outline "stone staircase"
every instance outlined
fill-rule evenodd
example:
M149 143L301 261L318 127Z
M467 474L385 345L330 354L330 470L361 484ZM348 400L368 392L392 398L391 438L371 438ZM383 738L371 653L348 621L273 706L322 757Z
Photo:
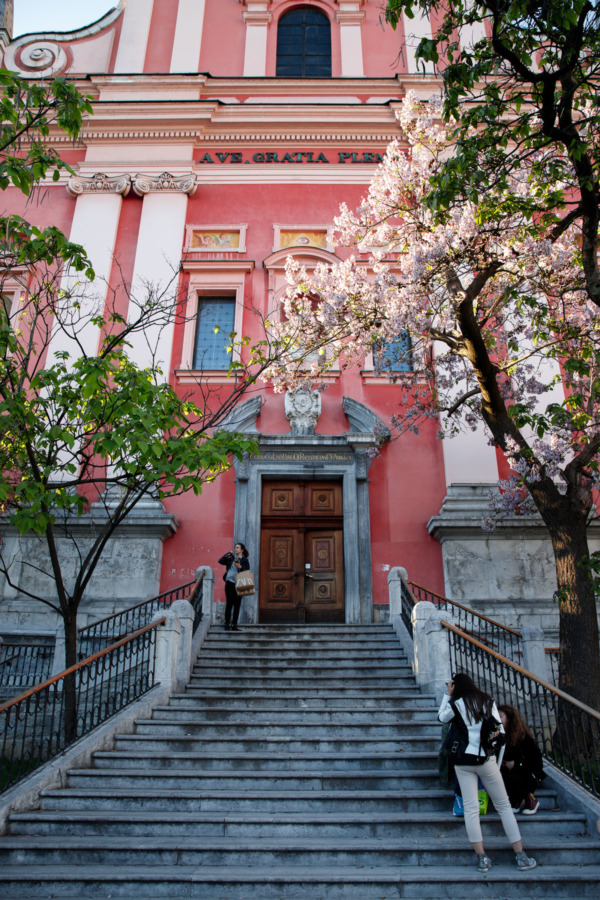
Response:
M600 841L587 833L583 815L557 809L553 792L540 790L540 813L521 822L525 847L538 861L538 869L518 874L496 814L484 818L486 848L494 864L488 876L477 874L462 820L452 817L452 793L439 787L436 764L440 731L433 697L419 692L391 626L318 626L247 626L238 633L211 630L185 693L172 696L169 706L155 708L151 720L138 720L135 734L117 735L114 750L95 753L93 768L71 771L65 789L43 791L40 810L12 815L9 835L0 839L0 895L6 900L52 898L149 900L153 898L204 898L208 900L386 900L393 898L555 898L575 900L600 896Z

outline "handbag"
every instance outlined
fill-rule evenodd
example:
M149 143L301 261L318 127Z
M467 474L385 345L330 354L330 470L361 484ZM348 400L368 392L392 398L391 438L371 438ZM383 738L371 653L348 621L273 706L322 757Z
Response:
M236 573L235 578L235 584L237 595L241 597L255 593L254 574L249 570L245 570Z

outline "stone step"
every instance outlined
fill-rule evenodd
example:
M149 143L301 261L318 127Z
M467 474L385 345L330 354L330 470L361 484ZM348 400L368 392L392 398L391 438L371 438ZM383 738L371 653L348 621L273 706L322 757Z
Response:
M312 734L303 738L295 738L262 734L259 738L232 736L228 733L218 738L208 737L204 734L194 735L174 735L138 734L115 735L115 750L127 750L144 748L153 751L160 751L164 753L196 751L217 752L229 747L234 752L255 752L269 748L276 754L282 750L295 753L314 752L355 752L360 755L374 749L380 752L392 752L396 753L426 751L438 751L440 742L439 735L404 735L400 738L364 737L347 736L339 737L316 737Z
M66 788L42 791L40 795L41 808L45 810L55 809L84 810L91 805L97 810L145 810L149 812L171 811L272 812L326 812L355 811L376 813L385 812L418 812L426 805L427 810L441 812L449 808L452 798L445 789L407 790L343 790L339 787L333 790L294 790L290 788L269 790L259 789L205 790L152 788L146 789L135 787L121 789L113 785L103 788L100 796L97 788Z
M217 866L238 867L291 866L346 867L350 866L387 867L455 865L469 867L473 861L473 850L456 835L443 841L435 838L390 839L384 843L375 839L340 838L333 847L324 847L322 841L296 838L243 838L234 844L226 838L188 837L138 837L124 843L121 837L105 836L100 844L96 837L34 836L4 838L0 845L0 864L4 866L33 865L98 866ZM546 835L529 835L527 853L533 855L539 865L572 865L575 857L579 867L598 864L600 841L589 838L572 838L556 847L556 840ZM513 852L503 837L487 839L486 849L496 865L513 865Z
M408 658L397 643L390 642L389 648L377 646L368 650L359 646L348 648L291 646L272 648L254 648L245 644L223 645L203 645L202 653L198 661L217 659L239 659L243 662L293 660L294 662L304 660L317 660L329 663L341 660L356 660L366 662L379 662L383 660L409 665Z
M418 898L422 900L481 900L483 895L490 900L505 900L510 895L528 900L543 898L578 900L597 899L600 876L600 865L580 866L544 866L529 872L517 873L513 864L501 863L483 877L473 865L364 867L360 866L336 867L225 867L168 866L108 868L101 866L79 867L50 866L4 867L0 872L0 885L5 885L5 895L27 900L52 897L62 900L86 900L112 898L123 900L163 897L209 900L293 900L300 898L335 900L380 900L384 898Z
M375 718L378 725L422 722L441 729L440 723L432 717L431 707L414 707L392 711L355 708L351 709L310 709L297 706L291 709L282 708L256 707L247 710L225 706L204 709L181 703L165 706L156 706L153 711L152 722L165 720L182 722L211 723L223 722L238 723L272 723L280 725L287 722L307 724L329 724L367 725Z
M212 655L203 653L197 658L192 674L197 674L215 668L229 668L247 670L252 674L253 669L263 669L268 672L286 672L304 674L315 674L340 672L353 677L372 672L374 668L386 675L412 675L412 667L402 658L376 660L372 658L356 658L349 654L339 659L325 657L320 654L314 654L289 657L282 654L269 654L264 657L250 656L239 654L216 654ZM341 673L338 677L344 677Z
M351 687L346 684L332 686L330 680L325 679L321 682L313 685L308 685L304 682L286 687L285 692L281 687L280 681L276 679L266 679L264 684L259 687L255 685L256 678L249 684L240 685L235 679L225 688L220 678L211 686L199 681L186 687L186 697L235 698L267 697L286 701L290 699L324 699L331 698L343 700L349 700L357 697L361 700L375 700L379 701L389 695L391 702L416 701L425 703L426 697L416 692L413 684L403 682L399 687L394 688L388 685L363 687L359 684ZM434 703L432 699L432 711L434 712Z
M452 806L453 794L440 787L437 770L408 768L397 771L380 770L322 771L308 770L299 760L297 769L266 769L261 772L237 770L214 772L195 768L161 771L160 790L184 792L190 790L202 793L243 792L262 791L268 793L290 791L304 793L308 791L375 792L404 791L408 797L414 791L428 790L436 803L443 797L449 810ZM115 766L108 769L99 768L70 770L67 776L68 787L74 789L113 791L150 790L157 786L157 772L149 768L119 767ZM541 809L556 809L556 792L540 788L536 793Z
M373 737L382 739L400 737L404 735L430 735L435 728L435 735L440 741L440 725L434 721L424 722L415 721L395 722L380 722L372 718L371 722L342 724L331 722L310 723L301 719L301 713L297 712L296 716L285 722L273 721L267 724L238 721L223 723L216 721L201 722L195 717L174 717L167 719L136 720L136 734L176 736L183 735L189 736L200 735L205 737L230 736L234 735L240 738L297 737L308 736L312 739L336 739Z
M438 772L432 769L422 770L406 769L399 772L360 770L335 772L321 771L307 771L299 760L299 768L290 771L268 770L261 772L240 771L219 773L180 768L169 773L161 772L160 789L215 791L282 791L286 790L303 791L342 791L407 790L429 788L433 791L439 789ZM148 790L157 784L157 773L149 769L114 768L108 769L83 769L71 770L68 774L68 786L72 788L98 789L127 788Z
M428 772L437 775L437 752L399 753L373 753L361 755L356 753L286 753L270 754L264 751L250 752L216 751L205 753L180 753L108 751L95 752L93 762L96 769L137 768L143 764L147 770L154 772L158 769L166 771L192 768L203 771L231 772L258 771L293 771L299 768L309 771L360 771L364 769L372 771L399 771Z
M172 694L169 703L172 708L188 707L198 709L206 709L225 706L231 710L267 707L271 709L334 709L343 710L359 708L371 710L375 709L396 710L427 709L432 715L432 703L428 703L418 694L366 696L356 694L348 696L333 694L318 696L309 696L301 692L287 692L283 695L277 691L266 692L261 694L236 694L228 693L226 697L222 692L204 693L194 690L189 690L183 694Z
M291 674L289 669L274 670L266 674L253 674L249 676L246 669L236 670L228 669L220 670L214 667L204 670L202 674L194 673L191 677L190 686L220 688L224 693L228 693L231 685L245 690L260 689L271 686L276 686L280 689L289 687L297 690L312 689L324 687L330 692L339 688L361 689L363 685L372 688L396 690L406 686L414 691L414 679L412 674L388 676L370 673L358 676L347 674L343 674L344 670L336 670L336 678L330 674L302 672Z
M459 838L468 846L462 818L453 817L447 808L444 812L424 811L422 806L417 812L381 811L376 815L350 810L341 813L281 812L275 817L269 813L253 811L246 812L200 811L152 811L132 809L103 811L95 809L41 810L12 814L11 819L11 835L44 835L154 837L190 836L195 838L206 837L226 837L236 841L242 838L287 837L322 840L358 838L389 839ZM534 817L519 817L519 825L526 847L534 835L552 835L557 843L583 836L586 830L585 817L579 814L540 810ZM499 817L492 812L482 818L482 833L486 841L502 834Z

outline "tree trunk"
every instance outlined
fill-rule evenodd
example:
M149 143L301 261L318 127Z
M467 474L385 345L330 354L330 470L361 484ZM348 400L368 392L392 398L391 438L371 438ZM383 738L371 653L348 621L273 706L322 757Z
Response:
M67 745L77 738L77 673L73 673L64 677L63 695L64 703L63 707L64 737ZM77 617L75 613L64 618L65 646L65 663L67 669L77 664Z
M592 580L587 564L589 553L585 518L574 513L565 501L559 523L549 529L555 558L558 593L560 633L559 688L594 709L600 709L600 677L599 636L596 599Z

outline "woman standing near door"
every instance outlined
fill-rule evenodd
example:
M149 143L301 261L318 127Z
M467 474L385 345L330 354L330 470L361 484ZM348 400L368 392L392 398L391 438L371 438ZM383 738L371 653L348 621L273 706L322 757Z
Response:
M237 625L242 598L237 594L235 577L238 572L249 570L248 551L242 543L236 542L233 552L229 551L218 560L219 564L226 566L226 570L224 575L226 604L225 613L225 630L239 631Z

